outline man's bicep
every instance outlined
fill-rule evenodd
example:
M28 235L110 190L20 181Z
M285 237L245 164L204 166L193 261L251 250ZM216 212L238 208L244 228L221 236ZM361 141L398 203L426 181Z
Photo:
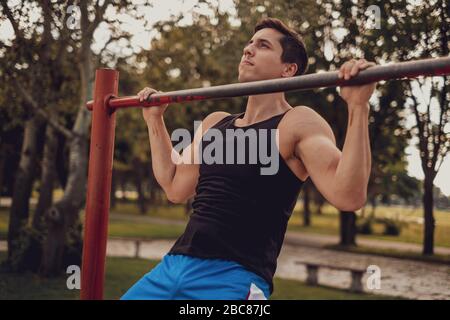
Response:
M318 191L332 204L337 200L334 181L335 173L341 157L341 151L336 146L333 138L325 134L315 134L304 138L297 143L295 151L297 157L301 160Z

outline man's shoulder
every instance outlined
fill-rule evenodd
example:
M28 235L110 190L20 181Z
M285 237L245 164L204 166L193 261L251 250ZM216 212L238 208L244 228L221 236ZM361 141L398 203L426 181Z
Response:
M204 129L207 129L211 127L226 117L230 115L230 113L222 111L216 111L211 113L204 118L202 122Z
M300 105L293 107L287 114L287 116L291 118L292 120L303 121L321 121L319 120L324 118L323 117L311 107L304 105Z
M221 111L216 111L209 114L205 117L204 121L212 119L212 120L219 119L223 118L230 115L230 113L229 112Z
M323 134L327 136L334 136L331 128L327 121L316 111L310 107L303 105L295 106L294 108L287 113L286 118L286 125L290 131L292 131L296 136L303 137L310 135Z

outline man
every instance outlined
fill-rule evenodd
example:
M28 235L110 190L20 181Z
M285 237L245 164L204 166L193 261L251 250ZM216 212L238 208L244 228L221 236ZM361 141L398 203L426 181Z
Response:
M341 88L341 95L348 105L349 123L342 153L336 146L332 130L325 120L309 107L303 106L291 107L285 99L284 92L249 96L245 113L234 115L220 111L211 113L203 121L201 129L196 131L194 142L185 149L182 156L174 150L162 117L167 106L143 108L143 116L148 126L154 175L171 202L182 203L194 196L193 213L184 232L158 266L140 280L124 295L122 299L267 299L273 291L272 279L276 269L276 263L284 238L288 221L303 183L309 177L327 200L338 209L346 211L358 210L365 203L371 164L371 157L368 130L369 100L376 84ZM301 37L277 19L266 18L256 26L254 35L245 47L239 68L239 82L298 76L304 73L307 67L307 56ZM278 130L275 142L272 136L267 137L270 144L276 143L279 165L275 174L264 175L257 169L262 167L261 163L251 164L198 163L194 161L200 150L200 145L212 142L204 137L213 129L220 133L231 129L245 134L251 130ZM363 60L349 60L340 69L340 77L348 79L374 64ZM138 94L142 101L157 90L146 87ZM254 142L246 145L244 156L249 157ZM231 142L227 138L221 142L224 146Z

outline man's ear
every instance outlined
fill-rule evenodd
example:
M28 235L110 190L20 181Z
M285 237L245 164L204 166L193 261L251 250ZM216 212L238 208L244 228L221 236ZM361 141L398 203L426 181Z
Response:
M282 73L282 77L291 77L295 75L298 69L298 67L296 63L285 63L284 65L284 69Z

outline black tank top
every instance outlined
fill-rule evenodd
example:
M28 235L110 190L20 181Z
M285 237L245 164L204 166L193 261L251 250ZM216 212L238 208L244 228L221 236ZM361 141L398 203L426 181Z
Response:
M271 159L278 158L278 171L274 174L261 174L261 169L270 165L258 159L256 164L249 161L249 143L245 143L245 164L237 163L235 151L234 164L230 164L226 157L226 145L234 139L236 152L237 139L242 138L249 129L260 134L256 135L259 144L265 135L260 133L265 131L267 145L266 154L270 154L270 143L275 143L272 129L276 129L279 123L286 112L244 127L237 127L233 124L237 118L241 118L245 113L228 115L212 127L223 133L223 163L206 164L204 160L200 163L200 173L195 196L192 204L193 212L184 232L177 240L168 254L182 254L202 258L216 258L234 261L265 279L270 284L270 293L273 293L273 277L276 270L278 256L283 243L288 221L295 205L303 182L294 175L280 154L277 147ZM215 139L207 138L205 132L201 144L203 150ZM226 136L226 129L238 130L233 138Z

